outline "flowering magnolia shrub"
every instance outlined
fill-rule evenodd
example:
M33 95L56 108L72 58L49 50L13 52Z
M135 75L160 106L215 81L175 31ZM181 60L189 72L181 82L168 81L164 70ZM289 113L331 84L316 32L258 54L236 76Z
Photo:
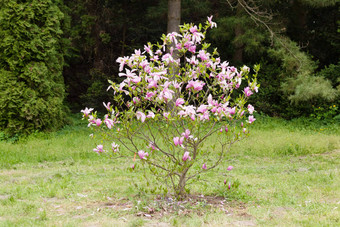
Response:
M148 44L144 46L144 51L136 50L131 56L118 58L120 74L122 82L118 84L111 82L108 90L113 90L114 96L114 107L110 102L104 105L108 112L101 120L92 108L81 110L88 121L88 126L93 128L106 139L112 142L111 147L105 147L100 143L93 151L108 154L119 157L131 157L131 168L135 171L140 171L141 167L148 167L151 173L164 182L164 190L172 189L176 196L181 197L186 194L186 183L199 175L212 169L225 160L226 154L232 144L248 134L247 126L256 120L253 115L255 110L252 105L246 104L249 97L258 91L256 77L259 67L255 66L255 74L250 78L249 73L250 69L245 65L240 69L228 65L229 63L220 59L216 49L209 53L210 45L204 42L206 30L217 26L209 17L205 25L199 25L185 24L180 27L180 33L173 32L167 35L163 35L161 44ZM214 141L211 146L203 145L211 136Z

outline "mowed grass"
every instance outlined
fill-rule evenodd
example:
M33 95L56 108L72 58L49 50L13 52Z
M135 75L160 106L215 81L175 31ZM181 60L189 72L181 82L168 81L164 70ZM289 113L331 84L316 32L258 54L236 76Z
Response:
M340 126L336 124L324 125L318 122L298 121L290 122L277 119L258 117L249 137L234 145L227 158L216 170L202 175L202 181L194 182L188 186L196 199L175 203L154 194L141 193L133 184L137 184L142 188L149 188L158 183L153 181L150 187L146 185L141 171L129 171L131 160L111 160L92 152L97 143L89 137L90 131L84 122L68 126L58 132L46 134L38 133L16 143L0 141L0 226L184 226L249 226L253 225L276 226L340 226ZM228 190L223 183L224 179L241 182L239 187ZM231 164L235 168L229 172L225 169ZM207 143L215 143L214 137Z

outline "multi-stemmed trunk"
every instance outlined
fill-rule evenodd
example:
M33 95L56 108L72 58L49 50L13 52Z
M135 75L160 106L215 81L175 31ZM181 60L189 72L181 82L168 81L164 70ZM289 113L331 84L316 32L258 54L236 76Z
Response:
M189 167L186 167L181 174L179 178L179 180L176 190L175 189L177 199L181 200L181 199L185 198L186 192L185 188L187 180L186 176L189 169Z

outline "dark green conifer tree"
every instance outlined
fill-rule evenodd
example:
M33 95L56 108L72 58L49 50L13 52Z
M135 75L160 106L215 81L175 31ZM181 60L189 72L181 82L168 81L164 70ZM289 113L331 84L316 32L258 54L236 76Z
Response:
M63 102L65 95L65 90L62 72L64 64L63 50L64 51L62 36L63 32L61 28L62 26L64 15L58 6L60 0L34 0L28 1L12 0L0 1L0 112L0 130L9 135L22 134L27 134L37 130L47 130L59 128L65 123L65 109Z

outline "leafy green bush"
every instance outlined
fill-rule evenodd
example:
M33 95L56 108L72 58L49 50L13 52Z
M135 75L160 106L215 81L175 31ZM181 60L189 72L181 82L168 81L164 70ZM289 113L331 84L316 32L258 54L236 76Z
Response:
M326 67L319 72L318 71L317 76L322 77L331 81L333 88L337 88L340 92L340 76L339 78L340 72L340 62L337 63L339 64L333 65L335 64L331 64L327 67Z
M53 129L62 126L65 121L65 109L63 102L65 95L65 90L62 72L64 64L63 51L64 50L62 36L63 32L61 28L64 15L58 6L59 0L45 0L45 1L33 0L29 1L9 0L0 2L0 105L0 130L9 135L22 134L27 134L37 130Z

